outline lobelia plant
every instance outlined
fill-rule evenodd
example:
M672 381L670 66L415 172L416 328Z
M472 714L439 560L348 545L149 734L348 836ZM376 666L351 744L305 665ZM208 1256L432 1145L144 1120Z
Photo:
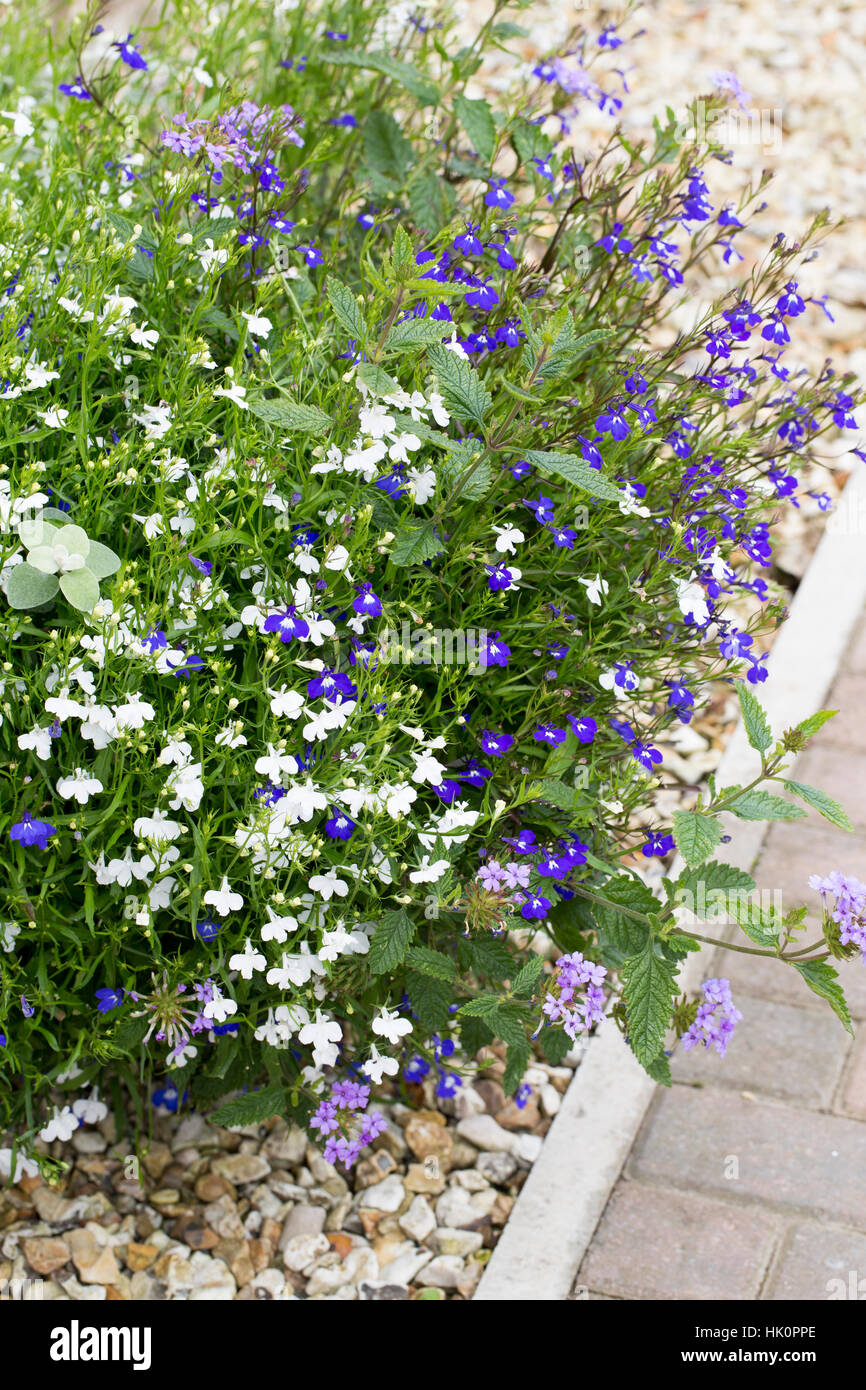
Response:
M743 935L717 944L779 959L850 1023L832 961L864 950L866 888L837 874L819 881L829 907L815 942L798 945L806 911L754 910L752 878L720 861L723 810L743 819L792 819L807 805L846 829L846 814L826 795L787 777L788 764L831 714L825 710L774 740L755 692L768 674L759 639L785 616L772 571L771 526L783 501L802 501L800 478L818 437L854 429L859 390L827 365L817 378L788 364L789 323L811 312L795 276L824 220L798 245L779 235L743 284L735 276L763 184L720 208L711 199L719 145L686 140L672 111L644 144L615 128L592 160L580 160L568 140L583 103L615 116L622 103L617 31L581 34L519 81L500 109L466 89L486 55L521 36L496 10L470 46L453 43L450 10L331 5L294 10L248 0L232 7L182 2L157 33L114 40L85 15L51 87L19 38L26 18L3 16L19 83L0 166L2 518L2 800L8 871L0 888L2 1118L25 1155L105 1112L97 1087L134 1091L157 1073L156 1103L214 1105L225 1124L291 1114L324 1139L328 1157L350 1164L383 1127L370 1099L436 1068L439 1095L452 1096L483 1046L506 1044L505 1090L517 1094L535 1047L554 1064L608 1013L650 1075L667 1082L670 1037L724 1051L739 1014L725 979L707 981L701 1001L682 997L678 970L703 940L681 909L718 894ZM689 722L720 681L734 684L760 765L748 787L715 788L667 824L654 809L670 733ZM668 331L701 269L729 269L731 288L676 335ZM675 880L657 871L678 849L686 865ZM41 612L60 591L77 611Z

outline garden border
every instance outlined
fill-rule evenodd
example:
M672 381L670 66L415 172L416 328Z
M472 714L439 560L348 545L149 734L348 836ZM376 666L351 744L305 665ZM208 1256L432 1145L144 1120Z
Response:
M481 1301L561 1301L568 1298L586 1251L634 1141L656 1087L622 1041L616 1024L607 1018L592 1039L473 1297ZM791 612L774 645L769 678L758 692L776 734L817 711L829 690L866 601L866 466L857 461L791 606ZM768 829L765 823L730 820L726 861L748 871L754 864ZM739 722L724 753L717 772L720 784L748 781L755 773L755 755ZM697 989L715 949L705 947L688 958L681 977L685 990Z

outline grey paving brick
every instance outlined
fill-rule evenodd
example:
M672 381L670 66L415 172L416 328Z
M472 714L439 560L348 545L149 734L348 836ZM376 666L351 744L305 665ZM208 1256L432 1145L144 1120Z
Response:
M866 1213L866 1125L846 1117L804 1111L772 1100L752 1100L723 1089L698 1089L676 1085L659 1098L634 1151L629 1171L634 1178L663 1184L675 1182L685 1188L738 1200L749 1200L773 1207L799 1209L811 1215L857 1226Z
M647 1186L633 1182L622 1182L615 1189L578 1276L578 1286L630 1299L746 1300L757 1297L779 1230L776 1218L755 1209L733 1207L697 1194Z
M859 1232L809 1223L795 1228L785 1243L780 1261L768 1284L764 1297L770 1300L836 1301L852 1299L859 1301L866 1299L866 1235Z

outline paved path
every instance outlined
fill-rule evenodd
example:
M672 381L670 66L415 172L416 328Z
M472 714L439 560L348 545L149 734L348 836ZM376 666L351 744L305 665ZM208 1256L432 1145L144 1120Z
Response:
M866 1298L866 970L858 958L839 967L857 1031L855 1040L790 968L763 958L718 951L711 971L731 979L735 1002L744 1016L725 1059L700 1049L673 1058L674 1086L658 1090L584 1259L573 1296L647 1300L713 1299L742 1300ZM808 876L837 869L866 878L866 619L849 648L825 707L840 709L797 764L796 778L824 789L844 805L857 829L854 835L835 830L815 814L794 823L777 823L769 832L755 874L759 888L782 891L786 907L819 900L808 887Z

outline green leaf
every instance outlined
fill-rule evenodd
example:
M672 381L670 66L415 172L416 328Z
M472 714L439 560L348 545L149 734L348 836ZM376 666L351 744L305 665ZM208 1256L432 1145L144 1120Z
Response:
M443 953L421 946L413 946L406 952L406 960L409 966L420 973L434 977L442 980L451 981L456 977L456 966L453 960Z
M316 433L324 431L333 424L332 418L324 412L313 406L294 402L283 399L248 398L247 403L250 412L258 418L278 428L303 433Z
M488 103L483 99L470 99L458 94L454 99L454 109L474 149L486 164L491 164L496 146L496 129Z
M537 125L520 116L510 132L510 139L520 159L524 164L528 164L536 156L544 158L550 154L552 147L550 139L544 135Z
M441 553L443 549L431 523L426 523L419 527L408 527L398 533L393 544L390 557L394 564L401 567L421 563Z
M826 999L847 1030L853 1035L854 1031L847 1002L843 991L838 982L838 973L827 961L811 961L795 964L795 967L810 988L819 996Z
M628 875L621 875L602 885L593 885L593 890L615 905L610 907L592 903L592 911L599 931L599 952L603 963L610 968L618 969L627 958L640 952L649 938L649 923L643 923L617 910L617 905L635 912L650 914L658 912L659 903L648 887L639 880Z
M120 566L120 558L108 547L98 542L91 541L87 557L87 568L100 580L116 572Z
M460 496L467 500L479 500L484 496L493 482L493 471L488 461L477 462L479 450L470 446L464 447L455 447L453 441L449 441L450 451L441 464L441 473L443 481L450 492L460 486ZM471 475L464 484L460 481L471 468Z
M674 891L682 890L696 896L703 886L704 894L717 890L726 891L730 890L752 892L756 887L755 880L747 873L730 865L713 860L695 868L684 870L674 887Z
M672 1085L672 1079L669 1059L663 1051L651 1061L644 1063L644 1068L651 1078L659 1084L669 1087Z
M357 375L359 379L375 396L388 396L400 392L399 383L382 368L375 363L363 362L357 365Z
M413 221L419 230L434 235L448 224L455 211L455 194L452 186L433 173L415 175L408 183L409 207Z
M789 821L805 817L807 813L799 806L780 797L771 794L759 788L754 788L741 794L725 808L740 819L749 821L772 820ZM731 792L732 788L724 788L725 793Z
M718 821L713 817L686 811L676 811L673 815L673 832L676 845L688 865L692 867L702 864L711 852L721 842L721 831Z
M559 1066L574 1046L572 1039L560 1027L547 1026L542 1029L539 1039L542 1050L548 1063L553 1066Z
M622 501L622 493L597 470L593 469L583 459L571 454L528 450L523 453L524 458L546 475L558 477L602 500L617 502Z
M376 108L367 114L363 127L363 142L365 158L368 164L381 174L401 182L410 166L413 158L412 146L403 135L398 124L389 113Z
M404 909L400 908L386 913L377 926L372 939L368 959L371 972L377 976L394 970L404 961L408 947L415 935L415 925Z
M666 1033L671 1023L674 1000L677 994L676 967L656 954L655 943L649 939L642 951L624 962L621 971L628 1021L628 1041L638 1060L645 1066L656 1059L662 1050Z
M211 1122L226 1127L249 1125L263 1122L273 1116L286 1114L286 1094L282 1087L270 1086L238 1097L226 1103L210 1116Z
M835 710L823 710L816 713L799 723L795 726L797 730L807 738L813 737L821 728L827 722L839 712Z
M531 1047L525 1036L521 1039L507 1043L506 1064L502 1082L503 1089L506 1095L513 1094L521 1083L531 1060Z
M326 286L326 293L330 304L337 318L349 335L359 343L363 343L367 335L366 323L356 299L349 288L333 277L329 277Z
M89 569L85 568L61 574L58 581L60 589L68 601L78 610L84 612L92 612L99 600L99 581Z
M555 778L544 778L532 784L527 790L527 799L536 799L545 801L569 813L575 811L577 793L575 788Z
M442 1032L448 1024L450 1016L449 1008L453 1000L453 988L449 983L441 979L413 970L407 974L406 990L415 1013L422 1027L427 1033Z
M787 779L784 784L786 790L799 797L831 823L839 828L853 833L854 827L848 815L840 804L824 792L807 784Z
M757 698L745 683L738 681L736 685L744 723L749 743L755 750L762 752L769 748L773 741L772 733L768 719L764 710Z
M515 960L502 941L486 936L480 936L467 940L459 940L458 947L461 957L466 959L467 965L463 968L468 968L481 977L492 979L511 978Z
M410 317L394 325L390 331L384 344L383 351L388 352L404 351L411 348L441 342L446 335L443 331L443 323L434 320Z
M432 345L428 350L428 358L438 378L440 391L448 409L462 419L482 423L492 408L492 398L473 367L455 353L440 345Z
M764 949L777 950L779 943L779 937L784 925L782 920L772 908L765 911L756 901L742 901L733 896L729 904L730 913L745 935L755 944Z
M468 1001L459 1007L459 1014L488 1019L492 1018L498 1011L501 1003L500 997L495 995L482 995Z
M407 89L418 101L422 106L436 105L440 99L439 89L434 83L425 77L412 65L394 58L384 52L358 52L351 50L338 49L329 51L326 61L333 64L350 66L376 71L391 78Z
M536 953L526 962L513 981L511 987L513 994L531 994L544 970L544 958Z
M7 598L11 608L21 610L37 608L53 599L59 588L57 575L45 574L24 562L13 567L9 573L7 583Z

